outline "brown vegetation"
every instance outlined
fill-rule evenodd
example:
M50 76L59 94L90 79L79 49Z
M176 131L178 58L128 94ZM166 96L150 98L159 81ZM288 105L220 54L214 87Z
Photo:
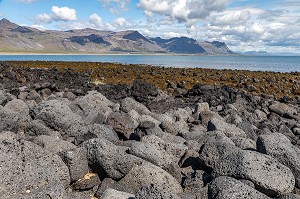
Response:
M138 78L142 79L170 93L175 92L174 84L189 90L194 84L217 85L225 85L236 88L242 89L249 93L261 95L274 95L277 99L285 96L293 98L299 97L300 93L300 72L292 73L258 72L231 70L220 70L196 68L171 68L140 65L127 65L111 63L87 62L63 62L41 61L15 61L9 63L14 66L18 67L41 68L55 68L62 70L70 68L83 73L88 73L90 76L90 82L94 82L98 84L104 83L121 84L129 84L134 80Z

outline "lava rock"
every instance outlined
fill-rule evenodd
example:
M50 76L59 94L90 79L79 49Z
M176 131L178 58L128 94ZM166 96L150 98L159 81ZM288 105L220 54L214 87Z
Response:
M92 171L98 173L100 179L107 177L109 177L117 180L125 176L130 170L133 166L142 162L142 160L136 157L126 153L124 147L117 146L107 140L100 138L94 138L96 139L91 139L81 144L87 149L87 156L89 164L92 169Z
M112 113L108 115L107 122L108 125L112 126L115 131L121 133L126 139L130 139L132 134L134 133L134 131L137 127L134 120L127 114L122 112L112 112Z
M269 198L269 197L259 192L253 188L233 178L224 176L222 176L215 179L209 184L208 189L208 198L211 199L237 199L241 198L248 199L254 199L252 198L259 199L265 199Z
M293 116L297 114L297 110L293 107L289 105L282 103L277 102L273 103L273 104L269 106L269 109L273 112L274 112L281 116L290 118L291 117L295 117Z
M76 130L75 129L80 127L80 126L84 124L84 123L81 117L73 112L68 105L69 102L64 100L48 100L50 101L45 101L40 103L33 111L34 117L36 119L42 120L47 126L53 129L64 133L68 135L69 136L76 136L78 135Z
M237 149L235 150L226 157L220 161L213 172L215 176L229 176L252 181L255 185L256 189L265 194L269 196L274 196L289 193L293 191L295 183L295 179L293 174L289 168L285 166L280 163L275 159L270 156L265 155L257 152Z
M146 82L140 79L137 79L133 81L131 89L131 93L132 97L133 97L139 102L147 102L152 98L156 97L159 94L157 88L153 85Z
M14 133L8 132L2 132L0 135L0 149L1 147L0 156L1 168L0 172L1 184L1 195L7 198L15 198L16 195L21 198L30 195L40 195L46 197L49 189L53 191L55 186L59 186L58 195L64 195L65 191L64 189L70 184L70 178L68 169L59 156L47 153L40 147L30 142L19 139Z
M121 106L121 110L125 112L126 113L127 113L132 110L134 110L140 114L141 115L151 115L151 113L147 107L131 98L127 97L128 98L123 99L120 104Z
M180 197L176 194L171 192L167 189L158 185L152 184L145 186L140 188L135 195L135 199L168 199L166 198L175 199L180 199Z
M216 118L212 118L208 123L208 131L221 131L225 133L225 135L229 137L229 138L233 137L237 137L246 138L246 134L245 132L234 125L233 124L229 124L223 121Z
M275 158L281 163L286 166L290 168L294 175L296 180L296 187L300 188L300 149L297 147L291 144L290 140L285 136L283 134L277 133L272 133L274 134L266 135L260 135L257 141L257 150L262 153L269 155Z
M176 194L177 193L181 193L182 189L178 181L172 176L161 168L149 163L145 163L143 164L134 166L128 173L127 175L118 182L120 186L122 186L124 190L126 190L130 193L134 194L138 192L141 187L148 186L152 184L163 187L162 189L166 189L172 193Z
M59 154L62 159L67 166L68 166L70 175L71 182L77 181L78 180L82 178L88 173L89 173L89 168L87 158L86 149L82 147L78 148L76 148L71 150L67 150L60 153Z

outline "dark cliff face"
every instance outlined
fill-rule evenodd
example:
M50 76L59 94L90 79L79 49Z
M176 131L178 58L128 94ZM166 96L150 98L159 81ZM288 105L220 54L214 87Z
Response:
M34 31L30 29L25 27L20 26L12 30L13 32L26 33L31 33Z
M77 43L83 46L84 44L85 46L85 44L90 42L91 43L107 45L111 45L110 43L106 41L101 37L94 34L92 34L88 36L73 36L69 38L71 42Z
M150 42L149 40L142 35L137 31L130 31L129 33L124 35L123 38L126 39L134 41L143 40L149 42Z
M179 37L168 39L162 39L158 37L159 38L150 39L153 41L158 45L164 49L168 52L174 53L193 54L201 54L206 52L197 42L196 40L190 38L184 37L177 38Z
M226 46L226 44L224 42L214 41L210 43L212 44L212 45L218 48Z

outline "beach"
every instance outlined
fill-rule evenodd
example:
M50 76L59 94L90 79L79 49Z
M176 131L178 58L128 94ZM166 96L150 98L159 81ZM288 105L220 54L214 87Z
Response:
M300 122L299 73L285 73L187 68L156 67L148 65L128 65L112 63L87 62L17 61L0 62L0 131L1 175L2 185L0 189L1 198L56 198L73 199L80 198L105 199L118 198L135 199L158 198L166 199L233 198L298 198L300 193L300 148Z
M42 61L21 61L15 62L8 62L13 66L31 68L56 68L61 70L66 68L70 68L80 72L85 75L89 75L89 81L94 82L97 84L129 84L136 79L141 79L156 86L157 87L170 94L177 94L178 88L187 90L192 88L194 85L199 84L221 86L226 86L243 90L244 92L255 95L267 95L276 99L287 97L293 99L298 99L300 92L300 72L286 73L264 72L241 70L222 70L195 68L182 68L160 67L145 65L130 64L130 65L111 63L87 62L64 62Z

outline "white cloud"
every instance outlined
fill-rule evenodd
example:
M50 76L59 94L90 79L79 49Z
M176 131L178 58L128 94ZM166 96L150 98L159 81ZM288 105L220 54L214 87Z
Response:
M103 28L104 26L104 24L102 18L95 13L93 13L89 18L89 22L95 26L95 27L99 28Z
M184 36L182 34L175 32L165 32L165 34L164 32L162 36L165 38L179 37Z
M35 17L35 23L39 25L42 24L48 23L52 23L54 21L73 21L77 20L76 11L77 10L68 7L64 7L52 6L51 11L53 12L50 14L44 13L40 14Z
M29 27L35 28L39 30L43 31L47 30L47 28L41 25L32 25Z
M68 7L64 7L52 6L51 10L53 13L56 20L69 21L73 21L77 20L76 14L76 10L74 9L72 9Z
M105 23L100 16L95 13L93 13L89 18L89 23L86 25L89 27L97 29L108 30L112 31L116 30L116 27L113 25L109 23Z
M230 0L208 0L204 1L194 0L140 0L138 4L139 8L143 9L145 14L149 16L149 13L154 13L165 16L169 16L176 20L180 22L184 22L190 26L198 21L206 18L215 12L220 12L225 9L226 5L228 4Z
M248 7L250 8L243 7L245 8L237 8L217 13L211 15L206 22L199 23L187 28L187 29L191 36L200 40L219 40L227 43L232 50L264 50L274 52L294 49L296 51L300 52L300 36L299 32L300 28L300 23L296 23L300 18L299 16L297 17L292 13L285 10L267 10Z
M49 14L43 13L44 14L40 14L37 16L36 17L37 22L42 23L51 23L53 18L53 16Z
M127 6L130 4L131 0L99 0L103 5L104 7L109 9L110 12L114 14L118 14L120 10L125 11L129 10L128 9Z
M115 25L121 27L129 26L130 24L125 18L121 17L119 18L117 18L114 22Z

